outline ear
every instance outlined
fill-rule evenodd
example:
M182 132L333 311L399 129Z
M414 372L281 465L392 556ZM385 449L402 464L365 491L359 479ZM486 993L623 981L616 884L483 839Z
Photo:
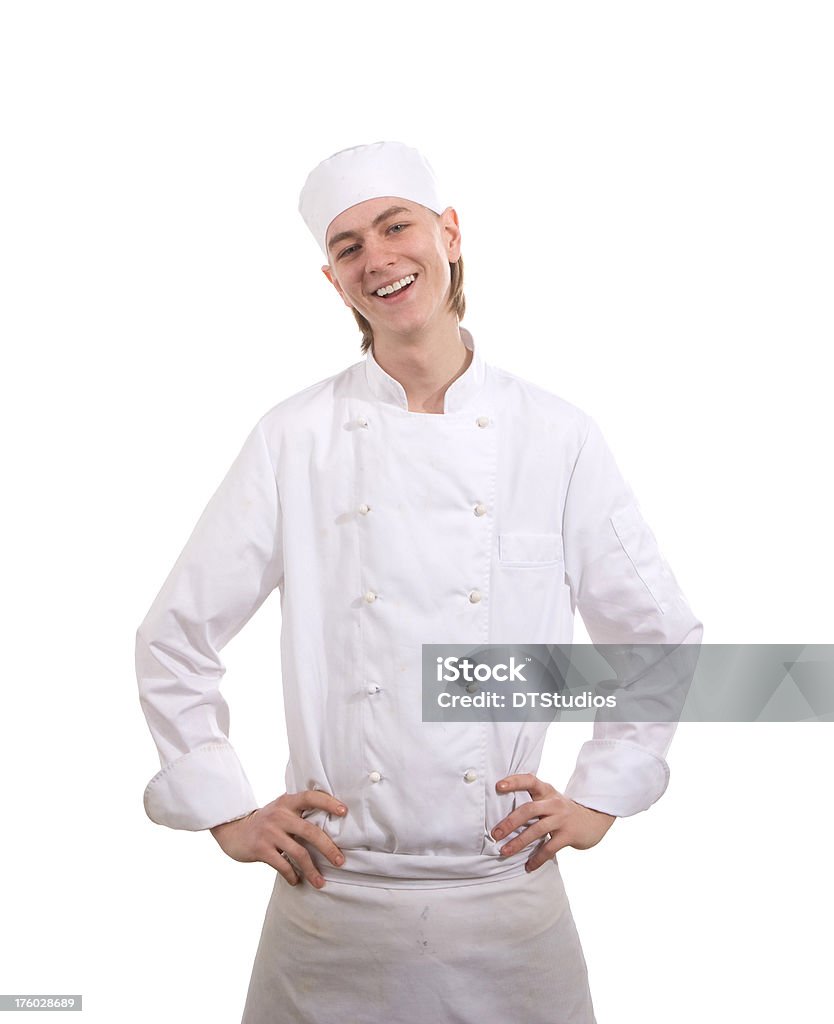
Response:
M329 265L325 265L320 268L324 274L337 291L345 305L353 309L352 303L348 301L347 297L338 282Z
M452 207L447 207L440 216L440 227L449 262L454 263L461 257L461 233L457 211Z

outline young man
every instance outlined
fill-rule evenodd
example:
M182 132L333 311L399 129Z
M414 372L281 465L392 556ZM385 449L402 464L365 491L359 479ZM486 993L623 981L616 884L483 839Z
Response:
M616 817L643 811L664 793L673 725L597 723L563 792L536 776L547 723L423 723L421 709L422 643L570 643L576 607L595 643L698 643L701 631L594 422L574 406L485 362L464 327L460 225L426 161L411 148L387 141L338 152L312 170L301 194L300 211L327 258L322 270L363 328L365 359L275 406L260 418L203 515L136 635L140 697L163 767L146 788L145 807L152 820L177 829L208 830L231 858L269 863L277 873L249 988L243 1024L305 1020L423 1024L434 1021L588 1024L594 1020L585 964L554 854L567 845L583 850L599 842ZM283 682L290 757L284 795L260 806L229 741L220 652L276 587L281 593Z

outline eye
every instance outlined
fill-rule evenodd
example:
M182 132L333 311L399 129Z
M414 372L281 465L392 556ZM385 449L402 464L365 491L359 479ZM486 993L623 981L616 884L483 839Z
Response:
M395 231L395 229L402 229L408 226L406 223L398 223L390 226L389 231ZM395 233L401 233L399 230Z
M344 256L352 254L350 253L357 248L357 245L353 244L355 245L350 246L343 250L337 255L340 260Z

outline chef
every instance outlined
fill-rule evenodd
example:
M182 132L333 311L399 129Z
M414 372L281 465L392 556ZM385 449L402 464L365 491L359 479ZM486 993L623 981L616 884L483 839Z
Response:
M537 776L548 723L421 721L421 644L570 643L577 609L595 643L698 644L702 632L594 421L576 406L488 363L465 327L460 223L424 156L402 143L381 142L339 151L312 170L300 195L300 212L324 254L323 272L362 329L364 359L268 409L253 427L137 631L136 661L140 700L162 764L144 793L149 818L172 829L209 830L229 857L270 864L277 871L247 994L243 1024L292 1021L424 1024L433 1021L589 1024L594 1018L586 967L555 857L564 846L585 849L598 843L617 817L643 812L663 794L670 776L665 759L674 724L597 722L562 790ZM289 755L284 794L261 804L230 741L221 651L276 588L280 593L282 675Z

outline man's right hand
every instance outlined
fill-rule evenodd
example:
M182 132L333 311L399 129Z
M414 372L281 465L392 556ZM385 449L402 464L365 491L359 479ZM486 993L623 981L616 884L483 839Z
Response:
M264 862L275 868L289 884L295 886L304 878L317 888L322 888L325 883L307 849L293 837L300 837L322 853L335 866L340 867L344 862L344 855L321 828L302 818L303 811L319 809L341 816L347 813L346 806L327 792L316 790L308 790L299 793L285 794L244 817L212 827L210 832L227 855L240 862Z

